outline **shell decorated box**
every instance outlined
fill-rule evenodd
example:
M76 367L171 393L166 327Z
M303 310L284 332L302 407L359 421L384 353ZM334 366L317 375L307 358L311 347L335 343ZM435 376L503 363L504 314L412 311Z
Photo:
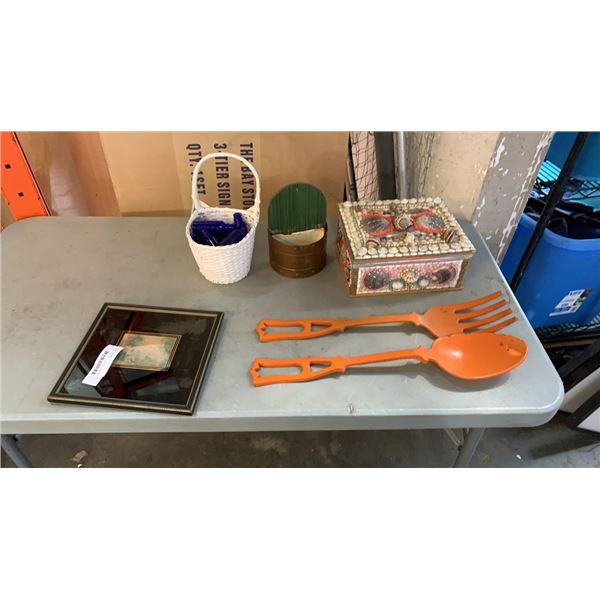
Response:
M339 205L339 226L337 240L337 254L349 294L355 296L383 294L400 294L455 289L462 289L466 268L476 250L441 198L420 198L414 199L344 202Z

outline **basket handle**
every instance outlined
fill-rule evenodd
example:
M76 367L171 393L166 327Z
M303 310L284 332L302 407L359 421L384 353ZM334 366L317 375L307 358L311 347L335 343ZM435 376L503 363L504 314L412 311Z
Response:
M210 208L210 206L200 200L197 188L197 179L202 164L206 161L213 158L225 156L226 157L237 159L250 169L255 179L256 184L254 204L246 211L254 213L258 216L260 209L260 180L257 172L252 164L244 158L235 154L227 152L217 152L208 154L201 158L196 165L193 172L192 181L192 201L193 199L192 214L195 208L197 212L202 208Z

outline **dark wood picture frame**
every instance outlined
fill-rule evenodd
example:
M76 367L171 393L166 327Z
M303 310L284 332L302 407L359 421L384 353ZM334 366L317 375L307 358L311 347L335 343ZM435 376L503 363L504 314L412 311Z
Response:
M69 404L86 405L142 410L156 412L189 415L193 414L201 387L213 352L223 318L223 312L188 309L180 309L129 304L109 303L104 303L99 312L48 397L49 402ZM92 338L110 309L149 313L159 313L167 315L179 315L209 319L211 324L206 343L199 354L193 380L188 392L185 404L179 404L104 396L96 398L61 392L75 369L80 368L81 358ZM148 373L160 376L162 372L156 371ZM171 333L166 330L165 334Z

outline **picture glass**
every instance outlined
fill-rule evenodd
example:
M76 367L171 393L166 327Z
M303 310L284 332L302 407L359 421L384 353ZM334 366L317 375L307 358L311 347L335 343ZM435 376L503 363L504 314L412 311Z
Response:
M49 398L52 401L68 401L101 404L104 398L112 406L160 408L171 406L182 412L194 405L196 396L204 377L222 316L220 312L192 311L111 305L107 305L103 309ZM86 385L82 381L90 371L101 352L109 344L123 347L104 376L96 386Z

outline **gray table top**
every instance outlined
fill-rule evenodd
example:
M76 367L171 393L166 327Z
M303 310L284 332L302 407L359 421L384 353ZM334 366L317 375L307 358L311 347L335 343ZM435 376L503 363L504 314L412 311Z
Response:
M40 217L14 223L1 234L2 264L1 398L0 421L3 433L49 433L356 429L536 426L549 420L559 408L563 395L562 383L477 231L469 224L462 225L478 250L466 273L465 290L407 296L348 298L335 257L333 225L328 236L328 264L322 272L302 281L281 277L269 267L265 224L259 226L251 272L247 278L233 285L211 285L199 273L184 236L185 219L169 218ZM104 302L110 302L225 311L223 326L194 415L186 416L48 403L47 396ZM343 375L307 383L253 387L247 371L256 356L285 357L317 355L349 355L431 344L430 336L409 325L379 332L357 330L313 340L260 344L253 329L261 318L333 317L423 311L433 305L465 301L499 289L504 290L520 320L505 331L525 339L530 349L525 363L508 375L482 382L467 382L450 377L431 364L412 364L354 369Z

